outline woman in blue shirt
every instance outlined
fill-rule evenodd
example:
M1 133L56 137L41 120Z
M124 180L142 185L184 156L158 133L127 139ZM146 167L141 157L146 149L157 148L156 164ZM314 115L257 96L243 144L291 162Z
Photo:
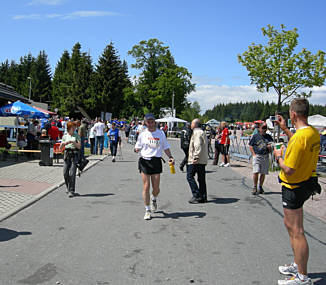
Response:
M121 137L119 129L116 127L116 123L113 122L112 125L111 129L109 130L108 135L110 143L110 149L112 157L112 162L115 162L115 157L116 157L118 142L121 147Z

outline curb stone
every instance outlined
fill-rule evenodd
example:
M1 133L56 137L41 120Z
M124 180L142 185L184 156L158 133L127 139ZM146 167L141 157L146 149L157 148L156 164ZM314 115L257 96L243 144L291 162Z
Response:
M65 184L66 183L63 179L61 182L56 185L50 187L46 189L34 197L6 213L0 216L0 222L1 222L16 214L26 208L30 206L36 202L40 200L52 192L59 188ZM92 164L87 166L83 172L85 172L96 165L103 160L109 156L107 155L103 156L105 157L99 159Z

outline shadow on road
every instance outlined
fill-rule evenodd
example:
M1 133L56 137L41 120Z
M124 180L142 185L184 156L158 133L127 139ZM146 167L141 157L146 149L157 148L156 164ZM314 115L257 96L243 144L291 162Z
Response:
M228 204L235 203L239 201L239 199L235 198L225 198L213 197L209 197L212 199L208 200L208 203L223 204Z
M4 185L0 185L0 188L16 188L22 186L20 185L7 185L9 186Z
M326 283L326 272L321 272L319 273L310 273L309 276L311 279L320 279L316 281L315 280L313 284L318 285L325 285Z
M264 195L273 195L278 194L279 195L282 193L280 192L264 192Z
M29 232L19 232L12 230L4 228L0 228L0 242L3 242L8 241L17 237L21 235L30 235L33 233Z
M93 194L79 194L75 197L105 197L114 195L116 194L110 193L95 193Z
M163 211L158 211L155 213L162 214L164 215L160 217L154 217L157 218L165 218L176 219L189 217L202 218L206 216L206 213L202 212L181 212L167 213Z
M205 172L206 174L215 173L218 171L214 170L206 170Z

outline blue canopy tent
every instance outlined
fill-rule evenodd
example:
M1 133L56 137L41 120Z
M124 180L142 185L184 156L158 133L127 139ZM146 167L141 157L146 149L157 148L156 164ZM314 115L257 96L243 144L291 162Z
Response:
M47 118L50 116L28 105L23 103L19 101L14 102L14 103L0 107L0 116L12 116L28 118Z
M50 116L28 105L23 103L19 101L14 102L14 103L0 107L0 116L5 116L3 117L11 116L29 118L34 119L38 119L47 118ZM15 125L15 129L17 129L16 136L16 149L18 152L18 128L21 127L17 125L16 127Z

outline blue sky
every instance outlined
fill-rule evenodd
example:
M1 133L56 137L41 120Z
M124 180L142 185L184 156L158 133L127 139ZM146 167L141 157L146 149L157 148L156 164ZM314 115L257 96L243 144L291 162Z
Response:
M77 41L81 42L84 52L89 50L95 63L106 45L112 40L121 55L130 65L134 60L127 55L127 51L140 41L152 38L157 38L169 46L178 64L187 67L193 75L194 81L197 85L197 90L189 96L190 101L198 100L204 111L218 103L264 99L275 100L275 94L259 94L251 85L246 70L237 61L237 54L245 51L252 42L265 43L260 29L268 24L279 27L283 23L290 29L296 27L300 31L299 48L304 47L314 52L318 50L326 51L326 39L325 35L326 21L326 0L275 0L271 1L255 0L204 0L200 1L190 0L96 0L92 1L80 0L1 0L1 32L0 61L15 59L30 52L35 55L41 50L45 50L49 57L50 63L53 69L65 48L70 50ZM312 102L326 104L326 86L314 89ZM137 70L130 70L130 75L137 75Z

